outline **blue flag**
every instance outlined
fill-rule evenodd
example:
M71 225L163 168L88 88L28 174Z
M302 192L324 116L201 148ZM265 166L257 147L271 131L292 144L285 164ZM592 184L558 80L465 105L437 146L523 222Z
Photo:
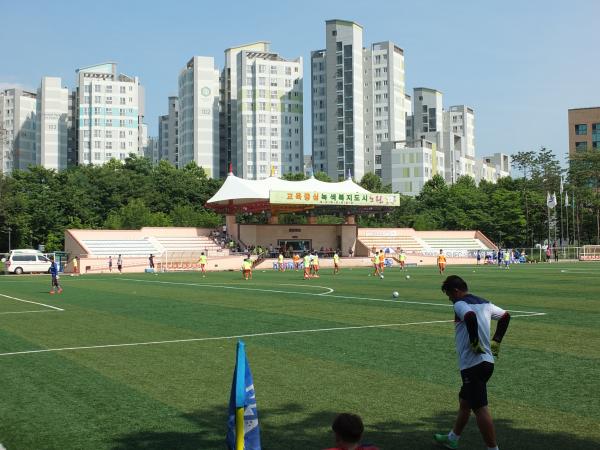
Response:
M236 355L236 364L233 376L230 398L229 407L228 430L226 438L227 445L229 450L261 450L260 437L260 432L253 380L245 351L245 345L242 341L238 341Z

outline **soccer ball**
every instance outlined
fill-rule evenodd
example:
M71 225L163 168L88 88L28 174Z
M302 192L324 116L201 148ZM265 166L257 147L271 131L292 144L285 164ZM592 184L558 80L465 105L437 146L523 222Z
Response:
M410 275L406 275L406 279L410 279Z
M399 297L399 293L396 291L395 290L392 294L393 299L394 298L398 298Z
M382 273L380 276L381 279L384 279L384 275Z

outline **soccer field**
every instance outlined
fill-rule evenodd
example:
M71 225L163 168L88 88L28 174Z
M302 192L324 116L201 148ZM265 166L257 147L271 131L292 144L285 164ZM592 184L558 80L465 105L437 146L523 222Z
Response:
M50 276L0 277L0 442L9 449L223 449L237 337L243 335L254 379L264 449L320 449L333 445L330 425L336 412L355 412L362 416L366 426L365 440L385 449L433 449L432 433L449 431L455 414L460 379L454 345L452 306L440 290L442 278L433 267L409 269L410 280L396 268L386 270L384 280L368 276L368 269L343 269L338 277L323 269L321 278L303 281L300 272L255 271L253 281L243 281L239 272L209 273L205 279L196 273L61 277L65 293L49 296ZM500 449L596 449L600 447L600 264L573 264L514 266L508 272L492 267L449 266L447 273L463 276L473 292L512 312L512 320L489 386L490 406L495 419ZM461 440L460 449L484 448L473 417ZM399 291L399 300L390 298L393 291Z

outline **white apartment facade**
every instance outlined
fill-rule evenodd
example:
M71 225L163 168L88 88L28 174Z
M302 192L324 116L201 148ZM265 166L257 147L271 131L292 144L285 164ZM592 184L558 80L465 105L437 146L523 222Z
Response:
M36 164L49 169L61 170L67 168L69 127L70 122L69 97L68 89L62 87L60 78L54 77L43 77L37 93L37 145Z
M37 143L37 94L20 88L13 88L0 91L0 172L8 174L17 169L25 170L30 165L36 165Z
M420 193L425 183L435 175L445 176L445 156L443 151L436 149L435 143L423 138L413 142L400 141L396 142L386 142L382 144L382 181L384 185L391 185L393 192L411 196L415 196Z
M476 174L476 181L478 182L482 179L486 179L486 181L495 182L501 178L507 177L511 175L511 162L509 154L499 153L495 153L489 156L485 156L480 160L476 162L476 165L479 170Z
M362 52L363 30L361 26L351 21L339 20L327 20L326 25L326 49L311 52L311 66L313 87L311 91L312 123L313 166L315 172L324 171L334 180L343 179L350 173L359 179L364 173L364 129L363 106L363 56Z
M352 21L330 20L326 23L326 49L311 52L311 77L312 81L311 98L312 142L314 171L324 171L333 179L344 179L349 173L359 180L365 173L372 172L382 176L381 150L383 143L406 140L406 109L404 55L403 49L389 41L375 43L368 48L363 48L363 28Z
M473 109L465 105L450 106L444 113L444 148L446 152L447 162L447 181L451 183L455 182L460 176L470 176L476 179L475 172L476 168L475 147L475 118Z
M144 113L143 108L143 91L138 78L117 73L117 64L111 62L77 69L78 78L76 104L77 144L78 164L102 164L112 159L123 160L131 153L143 156L143 127L141 126Z
M213 57L193 56L181 71L178 79L179 99L178 138L178 157L177 166L182 167L193 161L203 168L209 177L217 177L219 173L219 73L215 67Z
M365 173L374 172L377 176L382 176L381 149L383 143L402 141L406 139L405 92L404 53L402 49L389 41L374 44L369 48L363 50L364 70L364 124Z
M221 177L225 177L229 171L229 164L236 168L238 167L237 137L238 101L238 56L242 51L259 52L269 53L270 42L264 41L259 41L253 43L232 47L225 50L225 64L220 77L220 89L221 93L220 104L219 138L220 140L219 173Z
M264 179L273 174L280 176L286 173L304 173L303 138L303 65L302 58L290 60L281 57L276 53L259 51L243 50L237 53L237 71L236 120L231 122L236 126L235 134L235 145L231 147L236 156L232 159L237 175L247 179Z
M179 163L179 99L177 96L170 96L168 100L168 114L159 117L158 155L158 160L166 160L177 167Z

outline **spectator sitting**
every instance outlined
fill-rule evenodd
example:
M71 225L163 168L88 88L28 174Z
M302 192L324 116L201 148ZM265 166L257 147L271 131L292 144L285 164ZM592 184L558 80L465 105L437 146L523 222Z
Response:
M347 413L341 413L336 416L332 425L332 429L335 434L335 439L336 447L328 449L326 450L378 450L378 448L373 446L360 444L364 428L362 420L358 415Z

